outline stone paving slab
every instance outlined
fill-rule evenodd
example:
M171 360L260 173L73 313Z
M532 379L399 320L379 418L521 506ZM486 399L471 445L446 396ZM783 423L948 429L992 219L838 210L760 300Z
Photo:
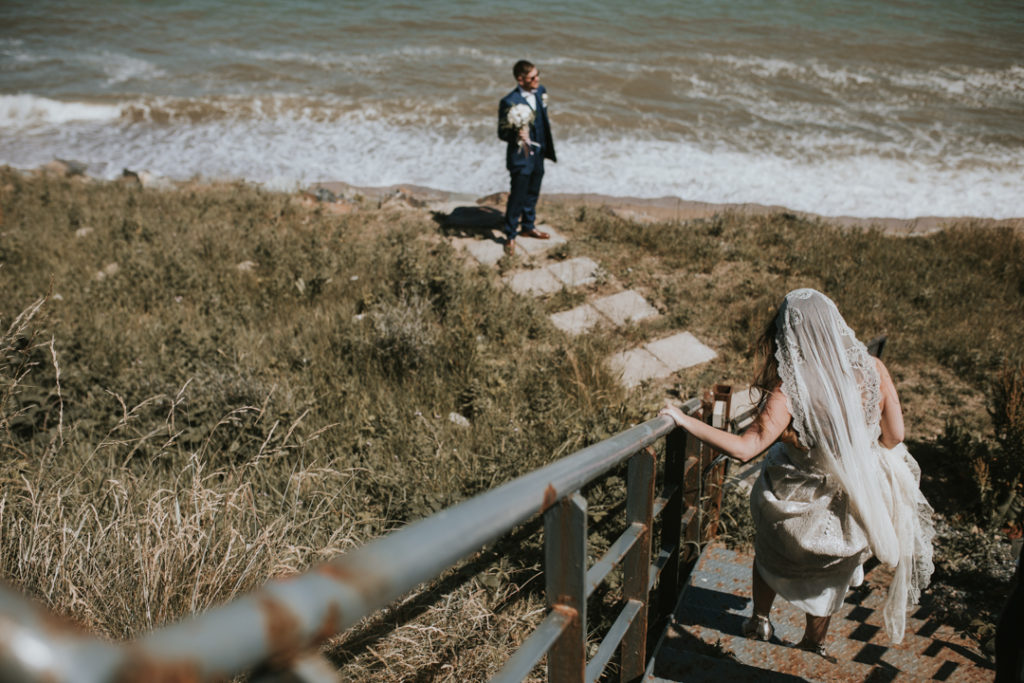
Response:
M517 251L521 251L525 254L531 256L536 256L542 254L556 246L566 243L567 239L550 226L545 224L539 224L537 229L550 235L550 238L546 240L540 240L528 237L522 236L517 237L515 241Z
M519 294L537 296L541 296L553 293L563 289L563 283L551 273L549 269L535 269L515 272L503 278L509 287Z
M617 372L621 373L623 385L629 388L635 387L647 380L671 376L673 370L644 348L637 348L617 353L611 357L610 362L612 369Z
M683 332L647 344L642 347L615 354L610 361L614 370L622 372L622 383L628 388L632 388L647 380L664 378L683 368L690 367L711 360L717 355L712 349L701 343L691 333Z
M552 314L548 317L556 327L570 335L578 335L586 332L600 324L607 323L607 319L602 316L591 304L583 304L572 309Z
M683 332L646 344L644 348L656 357L663 363L674 371L706 362L715 358L717 354L714 350L700 342L690 332Z
M593 283L597 280L598 263L587 257L578 257L550 265L546 268L555 277L568 287L578 287Z
M468 252L476 261L483 265L493 266L503 257L504 253L502 244L492 240L468 238L456 238L451 241L456 248L461 248Z
M619 326L657 316L659 312L652 306L638 293L632 290L627 290L592 302L593 307L612 321L615 325Z

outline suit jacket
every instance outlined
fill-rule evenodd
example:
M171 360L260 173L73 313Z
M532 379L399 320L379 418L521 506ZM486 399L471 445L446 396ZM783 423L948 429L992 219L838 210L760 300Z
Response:
M529 157L518 147L518 132L505 124L508 110L516 104L528 104L518 87L504 97L499 104L498 117L498 137L507 143L506 160L506 168L512 172L532 172L537 163L542 163L542 158L557 161L546 107L544 103L546 88L541 84L535 92L535 97L537 105L535 119L530 125L530 139L541 144L541 149L533 147Z

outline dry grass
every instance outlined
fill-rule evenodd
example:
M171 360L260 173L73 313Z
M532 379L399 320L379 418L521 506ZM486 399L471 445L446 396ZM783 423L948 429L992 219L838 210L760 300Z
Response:
M345 499L357 472L322 467L314 463L297 467L284 478L271 463L306 448L314 435L274 440L271 432L245 462L217 465L209 450L219 430L247 420L256 423L265 417L265 406L239 406L197 437L194 451L183 446L187 422L179 415L188 387L173 395L155 395L132 407L116 394L110 397L108 430L91 443L80 439L80 422L63 420L64 400L53 338L39 342L25 336L43 300L30 307L0 340L0 352L9 363L4 367L4 486L0 510L3 577L37 596L76 621L111 637L123 638L200 611L262 584L270 576L294 572L317 558L329 557L366 539L355 528ZM46 441L24 443L17 435L39 425L41 405L28 399L40 395L38 379L52 371L57 396L50 407L56 415ZM48 367L31 360L47 351L54 362ZM303 504L310 490L317 490L316 507ZM151 419L155 413L165 414L162 423Z
M647 419L663 398L658 386L627 396L603 364L607 355L643 339L684 327L721 351L717 361L681 374L673 390L686 397L717 381L745 382L751 373L750 342L785 290L804 284L827 290L863 337L889 333L886 358L902 389L912 436L939 449L948 418L962 413L976 443L992 443L984 399L995 367L1021 354L1024 244L1014 232L963 227L925 238L903 239L831 228L784 215L640 225L598 211L551 207L552 217L573 239L560 256L587 255L603 263L611 284L639 288L665 315L628 329L569 340L546 321L552 304L519 298L497 285L491 270L470 268L440 239L426 214L385 208L337 216L246 185L202 186L161 193L118 184L29 177L0 169L0 283L5 294L0 317L7 329L0 340L0 565L3 578L96 632L123 639L229 599L275 576L294 572ZM350 680L476 681L494 672L542 614L536 537L486 551L348 633L329 651ZM589 494L598 548L615 520L615 478ZM452 412L469 418L469 429L448 420Z
M712 219L642 224L629 222L606 210L551 208L578 248L600 262L623 286L637 289L661 310L663 317L644 326L643 334L666 334L678 328L688 329L720 353L715 361L678 377L678 393L692 396L716 381L747 382L753 373L751 345L786 292L799 286L817 287L832 297L861 339L889 335L884 357L900 388L912 439L933 439L942 434L946 418L958 413L973 430L989 430L990 423L985 407L990 381L1005 360L1024 356L1024 236L1009 227L979 228L968 222L928 236L905 238L874 231L848 230L782 213L754 216L726 212ZM611 343L626 348L634 342L612 332Z
M226 600L277 575L292 573L554 459L643 417L602 365L603 347L566 339L549 325L540 306L497 287L487 271L467 269L422 213L380 210L349 216L325 214L293 202L291 197L240 185L154 192L117 184L88 184L0 171L3 223L0 236L0 281L7 296L0 317L9 327L0 349L0 479L0 569L5 579L96 632L123 639ZM339 652L348 672L372 671L378 680L406 680L413 667L428 673L454 649L466 664L457 674L442 663L425 680L464 680L495 670L538 612L538 591L506 584L479 594L481 582L499 570L517 583L537 561L531 549L501 570L502 557L471 566L475 584L434 587L426 595L438 601L406 626L363 648L358 637ZM453 412L470 420L469 429L448 419Z

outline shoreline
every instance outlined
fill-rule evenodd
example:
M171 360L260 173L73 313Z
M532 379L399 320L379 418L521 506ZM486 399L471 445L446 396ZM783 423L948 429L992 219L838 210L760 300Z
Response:
M844 228L868 230L877 229L886 234L902 236L925 235L940 231L952 225L968 223L981 228L1007 227L1024 231L1024 217L998 219L972 216L923 216L911 218L835 216L793 210L781 205L768 205L752 203L717 203L688 200L672 196L649 198L588 193L556 193L546 194L542 192L538 206L542 210L545 204L606 208L622 218L642 223L707 219L726 212L754 215L788 214L810 220L817 220ZM361 195L380 200L400 193L424 203L465 202L470 205L483 205L503 207L507 193L499 192L480 197L467 193L454 192L410 184L398 184L386 186L358 186L339 181L328 181L312 184L312 190L324 188L339 196Z
M538 206L542 211L545 205L582 206L605 209L624 219L643 223L708 219L724 213L736 213L757 216L784 214L849 229L878 230L887 235L902 236L926 235L940 231L950 226L967 224L980 228L1004 227L1024 231L1024 217L998 218L971 216L921 216L912 218L836 216L793 210L781 205L769 205L754 203L714 203L669 196L651 198L593 193L542 193ZM362 197L382 202L399 194L419 206L462 204L466 206L482 205L503 209L507 193L503 191L482 196L407 183L379 186L360 186L341 181L322 181L292 191L275 190L309 195L323 188L342 201ZM89 182L137 182L144 187L165 190L171 190L191 185L213 185L225 182L241 182L261 185L244 179L230 180L205 179L180 181L151 174L146 171L125 170L120 178L109 180L86 175L84 164L57 159L34 169L14 169L25 174L48 174L82 178Z

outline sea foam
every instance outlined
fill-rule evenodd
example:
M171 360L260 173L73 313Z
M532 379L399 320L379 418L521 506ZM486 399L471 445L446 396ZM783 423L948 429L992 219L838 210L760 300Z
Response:
M287 190L330 179L366 186L410 183L482 195L508 188L504 144L498 140L488 117L454 117L429 127L412 115L403 121L363 109L325 118L319 110L309 112L273 98L259 105L248 103L245 116L217 115L160 117L120 115L141 105L72 105L24 95L0 98L0 110L18 131L0 132L0 162L29 169L59 156L88 163L90 174L111 178L127 167L173 178L244 179ZM844 141L831 134L815 133L781 144L741 144L639 136L635 131L567 131L557 137L558 164L548 164L544 192L589 193L642 197L676 196L688 200L776 205L827 215L909 218L928 215L1007 218L1024 216L1024 193L1019 192L1022 161L1006 149L992 148L983 155L945 155L926 137L917 149L899 155L885 145L870 145L853 135Z
M0 128L19 128L43 125L63 124L76 121L94 121L115 120L121 116L121 106L78 102L63 102L33 95L19 94L15 95L0 95Z

